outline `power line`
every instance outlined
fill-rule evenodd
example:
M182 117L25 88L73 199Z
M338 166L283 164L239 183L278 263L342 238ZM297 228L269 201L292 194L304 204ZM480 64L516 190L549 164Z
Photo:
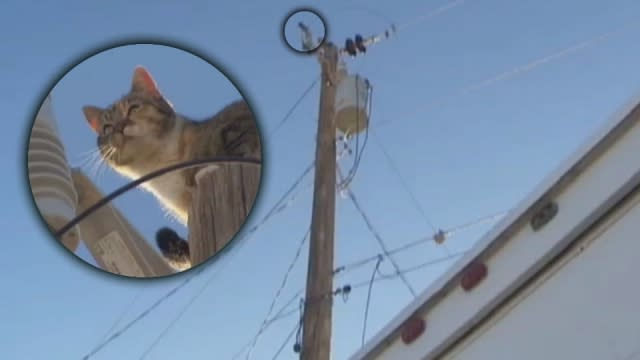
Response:
M495 214L482 217L472 221L450 228L447 230L441 230L430 236L423 237L387 251L390 256L413 248L419 245L435 240L437 236L442 235L450 237L460 231L479 224L504 216L508 212L503 212ZM336 274L356 269L377 260L377 259L381 254L376 254L351 263L346 264L336 268L335 272Z
M372 131L374 140L375 140L392 170L396 175L402 186L411 199L414 206L418 211L421 215L426 223L431 229L433 232L438 231L427 215L425 210L417 199L417 198L402 175L396 163L391 156L376 134L375 130L370 130Z
M291 331L285 339L272 358L272 360L276 360L280 355L286 346L288 344L295 334L299 327L299 323L296 323L296 325Z
M402 269L399 272L395 272L391 274L380 274L379 269L378 272L380 276L373 280L373 284L381 281L392 280L407 274L441 263L451 260L467 253L469 249L467 250L456 252L449 255L431 260L409 267ZM321 296L316 301L321 300L328 296L343 293L345 288L352 290L369 286L372 280L366 280L353 285L347 284L334 290L332 293ZM299 309L293 309L287 310L283 308L279 315L269 320L269 325L283 319L291 316L296 313Z
M306 97L319 81L319 78L316 78L307 88L300 96L296 101L291 107L282 119L274 128L271 132L269 136L273 136L288 120L295 110Z
M110 327L101 338L100 341L104 341L121 322L124 318L126 314L128 314L131 309L136 302L140 297L144 291L144 289L140 289L137 294L133 296L130 302L125 306L123 310L120 314L114 321Z
M281 283L274 296L270 305L267 313L260 327L247 351L246 359L250 358L253 350L258 342L260 336L263 332L267 322L272 313L276 303L280 296L288 280L288 278L301 254L303 247L310 235L310 227L305 233L301 240L292 260L287 270L286 271Z
M517 76L531 71L552 61L560 59L582 50L589 48L612 37L623 33L629 30L630 25L635 24L634 22L623 25L614 30L606 32L581 42L577 43L553 53L533 60L529 62L498 74L479 82L473 83L457 90L450 95L441 96L429 101L417 111L410 115L406 116L396 117L402 119L415 118L427 109L445 103L450 100L456 99L463 95L489 86L501 81L505 81ZM378 127L389 125L393 120L388 120L377 124Z
M426 13L427 14L417 16L413 19L403 23L397 26L398 29L404 29L408 27L413 26L430 19L447 11L459 5L464 4L464 0L453 0L455 1L450 1L444 4L437 8Z
M448 237L455 235L458 232L467 228L504 216L508 212L501 212L499 213L485 216L463 224L450 228L445 231L439 231L435 234L431 236L423 237L400 246L389 250L387 254L392 255L409 250L415 247L430 241L434 241L436 237L442 234ZM357 269L379 259L383 254L380 253L370 256L336 267L334 271L335 276ZM298 290L281 308L274 317L267 322L268 325L277 320L282 316L286 317L293 313L287 310L301 295L303 290ZM438 259L434 262L427 262L431 264L449 260L453 256L457 256L465 252L450 254L446 257Z
M397 263L392 257L388 255L388 251L384 241L373 225L356 198L355 195L351 189L347 189L347 194L351 200L354 206L365 222L365 224L379 244L382 249L384 254L390 261L397 273L399 273L400 269ZM415 291L409 282L403 274L399 274L400 278L414 297L417 295Z
M196 276L202 272L203 268L201 269L196 269L194 276L187 278L182 282L157 300L149 307L129 322L122 328L114 333L96 346L88 353L81 358L86 360L100 351L106 346L126 332L134 325L143 319L164 302L176 293L191 281Z
M367 324L369 310L372 290L374 281L380 265L383 259L384 258L380 255L372 273L371 278L369 285L366 302L365 309L363 324L362 334L361 339L361 346L363 346L365 341Z
M376 283L380 281L390 280L434 265L451 260L467 253L469 249L457 252L451 254L444 257L431 260L412 266L400 270L398 274L395 273L382 275L376 278L373 282ZM364 281L351 285L351 290L356 289L368 286L370 281Z
M380 281L392 280L405 274L411 273L458 257L467 253L470 250L465 250L459 252L453 253L443 257L431 260L403 269L397 273L389 274L382 274L373 280L369 280L357 283L354 285L346 285L339 289L339 290L346 287L350 289L358 289ZM275 316L267 321L263 331L266 331L270 326L279 321L289 317L299 312L299 308L287 310L293 302L301 296L303 290L300 290L277 312ZM252 340L251 340L235 355L236 357L243 353L245 349L249 346ZM342 292L337 290L328 295L335 295ZM380 274L378 269L376 273ZM290 335L289 339L294 335Z
M360 35L360 45L357 49L353 48L353 40L347 39L345 48L339 50L341 54L348 54L351 56L356 56L358 52L364 52L368 46L390 38L393 35L401 28L405 28L423 22L440 14L454 7L463 3L463 0L453 0L437 8L406 22L399 25L391 24L390 28L386 30L382 33L377 35L371 36L364 40ZM380 16L385 19L388 20L388 16ZM359 35L355 36L357 40ZM375 15L381 15L379 14L374 14Z
M259 222L255 225L248 229L242 237L246 237L256 232L260 228L275 215L282 212L292 204L292 201L287 201L287 198L291 199L297 197L297 194L294 194L295 189L300 186L305 177L313 170L315 164L312 161L305 169L279 199L275 204Z
M216 277L216 275L220 274L226 265L231 262L227 262L213 274L209 277L205 283L194 296L192 296L190 300L163 330L154 340L147 348L139 358L141 360L146 358L146 357L164 337L171 329L182 317L199 297L204 293L204 291Z
M446 231L447 236L450 236L458 232L466 229L475 225L476 225L494 220L504 217L509 211L503 211L501 212L485 216L463 224L457 226Z

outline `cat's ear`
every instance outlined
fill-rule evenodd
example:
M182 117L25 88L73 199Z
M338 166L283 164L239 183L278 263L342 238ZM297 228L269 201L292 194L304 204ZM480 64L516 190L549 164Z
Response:
M103 110L97 107L93 106L83 106L82 110L87 121L90 127L97 133L99 133L102 124L101 117Z
M162 97L158 87L150 72L141 66L137 66L134 71L132 82L132 92L141 92L156 97Z

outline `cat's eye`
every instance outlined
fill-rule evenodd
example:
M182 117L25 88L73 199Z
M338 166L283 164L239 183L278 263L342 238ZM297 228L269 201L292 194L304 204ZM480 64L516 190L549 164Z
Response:
M128 108L127 115L128 116L129 116L139 110L141 106L138 104L133 104Z
M102 132L105 135L110 135L113 130L113 126L109 124L105 124L103 127Z

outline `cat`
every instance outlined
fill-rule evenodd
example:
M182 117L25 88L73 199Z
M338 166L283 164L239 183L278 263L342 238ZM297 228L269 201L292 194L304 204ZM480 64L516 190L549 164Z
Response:
M181 162L223 156L239 156L261 160L262 154L260 133L253 113L246 101L238 100L230 103L213 116L203 121L194 121L176 112L172 104L161 92L155 80L146 68L138 65L134 71L130 91L110 106L103 108L91 105L84 106L82 110L88 124L97 136L97 145L103 161L116 172L131 180L139 178L153 171ZM200 168L189 168L171 172L143 183L141 187L154 195L169 214L186 226L195 182L195 175ZM188 242L168 228L161 228L156 234L156 243L161 253L170 266L180 272L191 267Z

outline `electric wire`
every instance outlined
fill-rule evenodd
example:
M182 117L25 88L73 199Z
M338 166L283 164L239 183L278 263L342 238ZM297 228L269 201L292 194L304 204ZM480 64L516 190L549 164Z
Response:
M349 1L346 5L338 9L340 13L352 11L355 12L364 12L379 18L383 19L390 24L396 23L392 18L385 14L373 8L368 4L359 3L355 1ZM348 6L350 2L351 6Z
M253 340L250 345L245 358L248 359L251 357L252 352L265 328L266 324L270 317L275 307L276 303L285 287L287 283L289 276L293 270L294 267L301 254L303 248L310 236L311 229L309 228L305 233L300 242L297 248L293 258L288 267L282 280L280 285L275 294L272 300L266 315L263 320Z
M339 276L344 273L352 271L367 265L380 258L384 254L379 253L336 267L334 271L334 278ZM509 212L504 211L499 213L485 216L451 228L443 232L448 236L452 236L459 232L472 226L487 222L502 217ZM388 254L392 255L409 250L427 242L434 241L435 234L432 236L426 236L389 250ZM278 319L278 317L284 314L291 315L288 309L302 294L303 290L298 290L281 308L274 317L267 322L267 325ZM462 253L453 253L443 258L442 261L446 261L450 259L450 255L456 256ZM441 261L436 260L435 264Z
M469 249L461 251L455 252L445 256L427 261L402 269L398 273L382 274L378 271L379 276L373 280L373 283L395 279L407 274L411 273L457 258L468 253ZM331 295L336 295L342 292L341 289L348 288L352 290L368 287L372 280L365 280L351 285L347 284L338 288L329 294L321 295L316 301L321 300ZM270 319L269 324L272 324L289 317L295 314L299 310L296 308L285 310L276 317Z
M60 237L94 212L98 210L113 200L130 190L146 182L155 178L177 170L207 165L224 163L228 164L235 163L244 163L261 165L261 160L252 159L239 156L219 156L208 159L201 159L178 163L152 172L128 183L122 186L101 199L71 220L54 233L54 237Z
M453 227L447 230L443 231L446 236L451 236L462 230L466 229L472 226L487 222L503 216L508 212L501 212L501 213L485 216L458 226ZM334 273L340 273L348 271L351 271L377 260L378 256L383 254L376 254L348 264L337 267ZM393 249L389 250L388 254L393 255L413 248L417 246L434 240L435 234L432 236L423 237L405 244Z
M197 274L201 273L203 269L194 269L197 270L195 275L186 279L157 300L150 306L130 321L123 327L101 342L91 350L84 356L81 358L84 360L88 359L100 351L131 328L133 326L147 316L158 307L190 282Z
M364 139L361 148L359 144L360 134L356 134L356 148L354 156L354 161L352 166L348 173L340 182L339 186L340 190L344 190L353 180L356 174L360 164L362 157L364 151L368 142L369 136L369 126L365 126L364 133ZM368 95L369 100L367 114L371 122L373 88L370 88ZM361 120L359 111L356 115L356 129L359 129ZM359 102L359 96L356 99L356 107L360 109ZM359 93L358 84L356 81L356 93Z
M411 114L397 118L405 119L416 118L428 109L455 99L472 92L492 85L499 82L509 80L517 76L534 70L541 66L594 46L629 30L630 26L636 23L627 23L615 29L574 44L555 52L541 57L524 64L502 72L478 82L473 83L461 88L449 95L440 96L429 101ZM394 121L389 119L377 124L378 128L391 124Z
M473 226L477 225L498 219L503 217L510 212L508 211L502 211L497 213L485 216L477 219L457 226L446 231L445 231L448 237L460 231L464 230Z
M456 6L464 3L464 0L453 0L437 8L415 18L398 25L391 23L390 28L380 34L371 36L363 40L362 45L366 48L373 44L380 42L389 38L396 33L399 29L403 29L408 27L413 26L439 15ZM346 48L340 48L340 55L348 54L354 57L354 54L350 54ZM386 20L389 19L385 16L380 16ZM374 12L368 11L372 13Z
M272 360L276 360L280 355L286 346L294 336L296 333L300 324L296 323L296 326L294 326L290 333L289 333L285 339L272 358Z
M384 254L389 260L397 273L399 273L400 269L396 261L392 257L388 255L388 250L386 245L384 241L378 232L375 228L367 215L364 211L356 197L354 193L351 189L347 189L347 194L356 209L364 221L367 227L379 244L382 249ZM417 295L416 292L408 280L403 274L399 274L400 278L410 292L414 297Z
M279 131L282 126L286 123L297 108L315 86L320 79L319 77L314 80L300 96L295 102L285 115L275 127L271 131L270 136L276 135L274 134Z
M418 200L414 193L410 188L408 184L402 175L396 163L378 137L375 131L371 130L374 139L382 152L384 157L394 173L395 173L402 186L405 191L409 196L415 208L420 214L424 220L426 224L430 227L433 232L437 231L437 229L433 223L427 215L425 210Z
M470 250L458 251L460 252L451 253L446 256L427 261L401 270L399 274L380 274L379 269L376 272L381 276L372 281L357 283L351 287L357 289L373 283L397 278L402 274L406 274L456 258L468 252ZM263 331L265 331L273 324L281 320L289 317L300 311L297 307L293 309L289 309L296 300L301 298L304 290L302 289L294 294L280 309L274 316L266 321ZM381 258L383 254L379 253L338 267L334 270L334 275L338 275L366 265ZM499 213L485 216L469 222L451 228L445 231L448 236L452 236L458 232L474 225L480 224L503 216L508 213L505 211ZM407 243L403 245L388 251L391 255L404 251L406 251L429 241L433 241L433 236L428 236ZM251 344L252 338L236 355L236 357L242 354L246 348Z
M191 299L187 303L172 320L154 340L145 350L139 359L141 360L145 359L148 354L152 351L169 332L175 325L184 315L190 308L193 304L204 292L215 278L217 278L216 274L217 275L221 273L225 265L230 263L228 262L221 267L223 268L218 268L217 271L208 278L205 283Z
M122 321L127 313L128 314L131 309L143 293L144 289L140 289L132 298L123 309L123 310L120 314L114 321L110 327L101 338L100 341L104 341Z
M398 30L407 28L411 26L414 26L441 14L457 6L464 4L464 0L454 0L446 3L430 11L425 14L416 16L414 19L405 22L396 26Z
M366 332L368 316L370 305L371 295L374 282L376 274L378 273L379 267L383 259L384 258L380 255L377 260L376 264L372 273L367 295L364 315L363 326L361 340L361 346L364 346L366 336Z
M470 249L461 251L455 252L449 255L420 263L400 270L399 274L394 273L377 277L373 282L376 283L381 281L390 280L400 277L400 276L415 272L416 271L424 269L431 266L457 258L468 253ZM369 285L369 281L367 280L351 285L351 289L356 289L365 287Z

